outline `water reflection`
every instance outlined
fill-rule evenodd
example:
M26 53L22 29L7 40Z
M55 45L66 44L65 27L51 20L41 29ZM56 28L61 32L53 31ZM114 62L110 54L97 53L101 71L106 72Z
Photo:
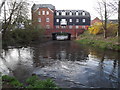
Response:
M101 87L110 88L117 87L118 81L118 52L115 52L107 50L102 50L85 46L77 44L77 43L69 41L56 41L52 42L48 42L43 44L36 45L33 45L27 48L18 48L8 49L8 51L4 51L4 49L2 54L5 59L6 60L1 59L0 66L0 71L5 73L3 74L9 74L11 73L20 80L22 79L23 80L27 77L34 73L40 76L41 77L48 77L53 78L58 85L64 87Z

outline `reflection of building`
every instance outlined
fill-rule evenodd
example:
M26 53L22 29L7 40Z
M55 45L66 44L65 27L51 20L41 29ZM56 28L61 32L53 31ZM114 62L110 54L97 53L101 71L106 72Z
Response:
M83 30L86 30L90 24L90 16L89 12L82 10L57 10L54 8L56 7L50 4L34 4L32 7L32 20L34 25L38 25L46 29L46 35L51 35L51 33L58 32L66 32L70 33L70 34L75 36L76 34L77 32L77 34L83 32Z

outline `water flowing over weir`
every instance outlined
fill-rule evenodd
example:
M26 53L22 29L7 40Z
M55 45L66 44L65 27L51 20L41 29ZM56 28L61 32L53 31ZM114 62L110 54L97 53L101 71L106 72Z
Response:
M40 78L44 79L45 78L52 78L56 83L58 85L61 87L74 88L72 87L83 88L117 88L118 84L118 52L116 52L108 50L103 50L82 45L76 43L72 41L51 41L46 43L35 45L33 45L29 47L16 48L12 48L7 50L3 50L2 56L4 57L4 61L2 58L0 61L0 72L2 72L5 74L12 75L16 77L17 79L22 81L28 77L33 74L37 74Z

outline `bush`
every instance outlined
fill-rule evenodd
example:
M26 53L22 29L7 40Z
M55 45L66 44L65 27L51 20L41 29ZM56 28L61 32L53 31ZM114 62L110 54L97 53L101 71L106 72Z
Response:
M94 34L95 35L104 33L103 32L103 28L102 23L95 23L94 25L89 27L88 30L90 34ZM108 23L107 26L107 31L106 32L108 37L112 36L116 36L118 28L118 24Z
M36 88L34 89L38 88L38 89L39 90L39 88L44 88L51 89L51 88L54 89L59 89L53 81L54 80L48 79L44 80L40 80L38 76L32 76L27 79L25 83L27 84L25 85L22 83L21 83L13 77L12 77L5 75L3 76L2 77L3 84L12 85L13 88L27 88L32 89Z
M107 26L107 34L108 38L110 36L116 36L117 35L118 25L118 24L109 23Z
M7 31L3 40L3 47L5 44L5 46L9 45L24 44L28 44L34 41L38 41L39 40L40 41L43 36L44 32L44 30L43 29L37 30L27 30L18 29L11 31Z
M88 30L90 34L94 34L95 35L103 33L102 23L98 23L94 24L94 25L89 27Z

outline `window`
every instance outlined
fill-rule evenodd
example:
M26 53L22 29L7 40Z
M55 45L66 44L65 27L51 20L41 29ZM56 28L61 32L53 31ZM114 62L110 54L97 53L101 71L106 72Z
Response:
M72 22L72 19L69 19L69 22Z
M72 29L72 25L70 25L69 28Z
M59 28L58 24L56 27L57 28Z
M82 26L82 29L85 29L85 26Z
M51 20L48 18L46 18L46 22L49 22Z
M76 13L77 17L79 13L77 11Z
M59 12L56 12L56 15L59 16Z
M50 29L50 25L46 25L46 29Z
M87 14L84 12L82 12L82 15L85 16Z
M49 15L49 11L47 11L46 14Z
M69 15L72 15L72 12L70 12Z
M76 19L76 22L79 22L79 19Z
M67 23L66 19L61 19L61 23L60 21L61 25L67 25Z
M42 15L45 15L45 11L42 11Z
M38 22L41 22L41 18L38 18Z
M63 10L62 15L65 16L66 14L65 10L64 12Z
M80 26L76 26L76 29L80 28L78 27Z
M56 22L59 22L59 19L56 19Z
M38 15L41 15L41 13L42 12L38 11Z
M86 20L84 19L82 19L82 22L86 22Z
M61 26L62 29L65 29L67 27L65 26Z

